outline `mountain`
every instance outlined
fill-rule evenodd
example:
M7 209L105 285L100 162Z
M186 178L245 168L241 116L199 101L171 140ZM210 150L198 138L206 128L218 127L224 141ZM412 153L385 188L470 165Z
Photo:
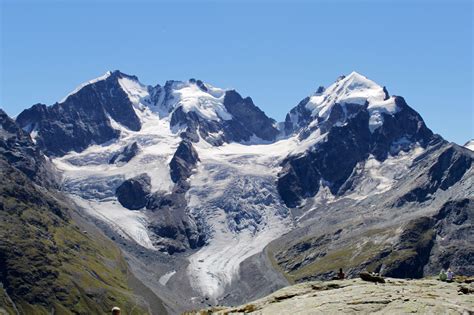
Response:
M370 157L377 162L384 162L387 158L395 156L404 151L408 152L416 146L426 148L429 143L437 141L437 137L427 128L419 114L409 107L402 97L388 95L387 90L357 73L353 72L347 77L342 76L326 90L319 89L313 96L304 99L286 116L285 129L298 133L300 138L316 138L304 153L290 154L283 162L283 167L278 180L278 189L287 206L294 207L307 197L314 197L322 186L326 186L333 195L342 195L352 188L357 175L355 171L356 166Z
M51 163L35 145L29 135L21 130L4 112L0 110L0 172L2 180L0 184L0 314L40 314L61 313L87 314L108 312L112 307L118 305L131 314L142 314L148 307L140 297L134 295L128 283L128 267L119 249L96 228L90 225L76 213L67 197L57 190L56 175Z
M465 147L470 150L473 151L474 151L474 140L471 140L467 142L464 144L464 148Z
M473 152L443 139L428 128L420 115L399 96L390 96L386 88L355 72L341 77L327 88L320 88L291 109L283 123L277 123L257 107L249 97L243 98L236 91L217 88L200 80L172 81L153 86L141 84L137 77L115 71L81 85L62 101L51 106L36 105L20 114L15 121L39 149L44 151L61 177L60 188L88 218L119 246L132 271L155 295L160 297L171 314L214 304L239 304L265 295L293 282L330 278L336 269L343 268L350 277L365 269L396 277L421 277L433 274L449 266L463 273L472 274L473 247L470 225L473 214Z
M12 166L16 168L26 175L30 179L38 184L48 187L54 187L58 179L55 176L54 167L50 161L43 154L31 139L29 134L21 129L4 111L0 109L0 153L5 160Z
M140 83L136 77L124 74L119 71L113 71L83 84L60 102L48 107L43 104L37 104L21 113L15 121L24 129L29 132L42 150L52 156L61 156L72 150L79 153L92 144L101 144L120 138L120 131L115 127L119 125L127 130L137 132L142 129L142 122L135 111L146 107L160 117L170 117L170 127L179 130L182 137L197 141L200 136L208 142L218 144L233 141L250 141L253 135L264 140L274 140L278 132L274 126L275 122L269 118L254 105L251 98L243 98L234 90L225 91L213 87L193 78L187 82L169 81L163 86L146 86Z

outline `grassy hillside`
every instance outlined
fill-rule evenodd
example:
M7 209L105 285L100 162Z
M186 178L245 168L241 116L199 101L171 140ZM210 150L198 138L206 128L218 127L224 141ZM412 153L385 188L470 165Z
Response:
M0 290L0 313L15 314L15 306L21 314L50 314L54 309L54 314L98 314L109 313L113 306L120 306L125 314L143 314L147 313L142 306L137 305L137 298L132 294L127 285L127 266L118 248L110 241L98 234L91 237L74 223L70 216L71 210L68 205L53 193L35 185L22 173L0 158L0 234L0 282L4 288Z
M266 250L275 268L284 274L291 284L305 281L319 279L330 279L341 268L350 276L355 276L361 271L366 270L380 272L388 276L407 278L419 278L423 276L423 266L427 264L429 255L435 239L434 220L427 217L420 217L409 222L402 227L398 226L382 229L373 229L345 238L341 237L341 230L337 230L334 234L324 234L295 240L288 244L281 242L272 242Z

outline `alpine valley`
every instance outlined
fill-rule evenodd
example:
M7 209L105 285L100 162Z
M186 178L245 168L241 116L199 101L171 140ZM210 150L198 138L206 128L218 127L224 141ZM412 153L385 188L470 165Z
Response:
M474 178L472 146L463 147L445 140L427 127L422 118L401 96L390 95L386 88L355 72L340 77L328 88L320 87L290 110L284 122L276 122L256 106L250 97L243 97L237 91L221 89L196 79L185 81L168 81L163 85L143 85L137 77L114 71L81 85L61 101L50 106L37 104L19 114L14 120L0 110L0 191L0 311L25 314L92 314L105 312L117 304L129 314L164 313L175 314L212 305L239 305L262 297L290 284L314 280L331 279L341 267L350 278L365 270L396 278L424 278L448 267L463 275L474 275Z

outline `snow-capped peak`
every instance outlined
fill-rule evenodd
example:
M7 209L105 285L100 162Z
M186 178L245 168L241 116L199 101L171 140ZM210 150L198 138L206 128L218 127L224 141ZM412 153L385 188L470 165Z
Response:
M168 99L169 103L166 107L175 109L181 107L184 112L188 112L192 111L205 119L217 121L222 120L228 120L233 118L227 111L224 106L225 90L214 87L212 85L203 83L200 81L191 80L187 82L182 82L174 81L170 90L171 94Z
M67 99L70 96L75 94L80 91L84 87L97 82L105 80L111 76L112 75L112 71L107 71L105 74L96 78L85 82L76 87L73 91L66 95L59 103L64 103Z
M386 98L385 89L357 72L353 72L347 76L343 76L321 93L315 93L310 99L306 107L311 110L314 116L324 117L328 116L333 105L337 103L342 104L354 104L365 105L368 101L369 105L372 103L382 103Z
M138 109L142 109L147 106L161 117L165 117L178 108L180 108L186 113L192 111L199 115L202 118L216 121L232 119L232 115L225 110L224 101L226 90L215 87L200 80L191 79L185 82L181 81L168 81L163 87L159 85L155 87L143 84L139 81L137 77L125 74L117 70L107 72L103 75L83 83L62 99L60 103L64 102L72 95L77 93L86 86L111 78L117 81L120 87L126 94L133 105Z
M306 108L311 111L311 115L319 118L313 122L313 125L317 124L328 119L334 105L338 104L342 106L347 115L346 104L365 106L367 105L371 118L369 126L372 132L380 126L383 122L381 113L387 113L392 114L396 113L398 109L395 103L394 98L390 98L384 87L381 86L364 76L354 71L347 76L342 76L334 83L324 90L320 88L317 92L312 95L306 105Z

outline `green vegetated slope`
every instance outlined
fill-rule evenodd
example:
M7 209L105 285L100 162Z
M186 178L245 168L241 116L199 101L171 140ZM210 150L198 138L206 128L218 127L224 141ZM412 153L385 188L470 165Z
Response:
M460 274L469 274L469 264L474 248L471 244L466 244L472 226L470 223L474 214L474 199L463 199L446 202L438 212L434 212L431 216L422 216L410 220L404 224L364 230L359 232L347 232L342 229L338 229L331 233L317 234L313 236L290 238L286 241L274 241L267 248L268 255L275 269L283 273L290 283L294 283L318 279L331 279L341 267L349 277L356 277L363 270L378 272L385 276L400 278L420 278L435 274L442 268L454 268Z
M36 185L22 173L0 158L0 281L0 313L15 314L16 310L21 314L67 314L107 314L113 306L120 306L126 314L146 314L145 310L137 304L137 299L130 291L127 285L127 266L119 249L102 235L94 235L93 239L76 225L71 218L71 210L61 196Z

